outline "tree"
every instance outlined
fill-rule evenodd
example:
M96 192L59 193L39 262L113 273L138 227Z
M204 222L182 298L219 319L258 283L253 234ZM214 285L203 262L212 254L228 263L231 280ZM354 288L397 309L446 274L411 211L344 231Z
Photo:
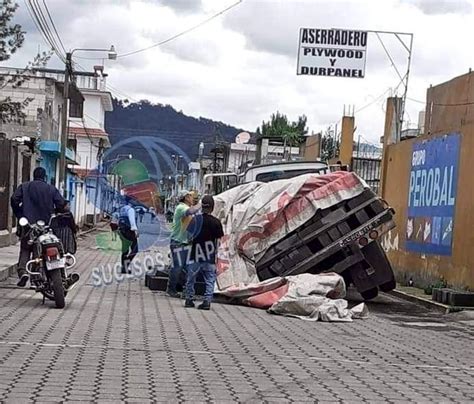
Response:
M6 61L23 46L25 38L25 33L20 25L11 22L18 7L18 4L12 0L1 0L0 5L0 62ZM28 79L28 75L36 68L45 66L52 54L51 52L44 52L38 54L31 63L30 61L25 69L6 75L0 75L0 91L9 85L13 88L17 88L24 84ZM0 98L0 123L14 123L23 124L26 117L24 110L33 99L29 98L19 101L14 101L8 96L4 98Z
M321 138L321 160L326 161L339 155L339 151L340 143L338 139L336 139L331 128L328 128L325 133Z
M305 115L299 116L297 121L291 122L288 120L287 116L277 111L276 113L271 115L270 121L267 122L263 121L261 127L257 128L256 132L258 137L266 137L280 139L283 141L285 148L288 147L298 146L305 141L304 137L307 132L306 123L307 125L307 118Z

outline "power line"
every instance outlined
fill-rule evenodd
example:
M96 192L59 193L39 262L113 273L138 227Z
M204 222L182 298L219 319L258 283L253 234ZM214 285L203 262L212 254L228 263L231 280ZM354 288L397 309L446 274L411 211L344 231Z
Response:
M46 1L47 0L43 0L43 3L50 21L58 39L64 53L65 54L67 53L65 47L59 34L57 28L56 30L56 25L55 25L48 7Z
M227 12L238 5L244 1L242 0L238 0L237 2L222 10L212 15L199 23L164 40L144 48L122 54L117 55L118 58L126 57L137 54L168 43L199 28L214 19ZM77 57L82 59L95 60L102 59L100 58Z
M380 36L378 32L376 32L376 35L382 46L385 52L391 63L391 65L394 69L401 80L403 82L404 79L401 75L397 68L395 63L387 49Z
M389 87L384 91L384 92L368 103L359 108L354 111L356 113L360 112L365 109L377 102L384 96L393 88ZM335 125L338 125L342 120L342 118L339 118L338 120L328 125L331 127ZM392 91L395 93L403 82L403 78Z
M106 87L113 92L122 97L124 96L125 98L129 99L134 102L140 102L137 99L127 94L121 90L108 84L107 83Z
M38 31L43 37L45 41L51 48L62 62L65 64L66 60L63 54L58 50L58 46L47 24L45 19L40 16L40 11L36 7L37 5L31 0L25 0L26 6L31 18L35 25Z
M160 46L180 37L202 26L221 15L227 12L241 3L244 0L240 0L235 3L213 15L199 23L171 37L167 39L152 45L145 48L140 49L117 56L119 57L125 57L129 56Z
M419 103L423 104L427 104L425 103L427 102L419 100L408 97L406 97L408 100Z
M59 48L58 42L56 40L43 13L43 11L38 1L39 0L33 1L35 0L29 2L33 7L34 14L39 20L40 25L48 38L51 45L60 59L63 61L65 61L64 55Z
M390 90L390 88L389 88L386 90L376 98L374 99L370 102L363 106L359 108L354 111L356 113L360 112L365 109L381 100Z

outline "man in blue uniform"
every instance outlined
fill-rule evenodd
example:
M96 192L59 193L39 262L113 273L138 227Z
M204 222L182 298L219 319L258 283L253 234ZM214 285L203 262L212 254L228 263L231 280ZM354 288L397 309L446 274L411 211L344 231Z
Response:
M121 268L121 273L130 273L129 267L132 261L138 253L138 230L136 222L136 213L134 208L130 204L131 201L129 196L124 196L125 204L119 211L119 221L118 225L120 238L122 243Z

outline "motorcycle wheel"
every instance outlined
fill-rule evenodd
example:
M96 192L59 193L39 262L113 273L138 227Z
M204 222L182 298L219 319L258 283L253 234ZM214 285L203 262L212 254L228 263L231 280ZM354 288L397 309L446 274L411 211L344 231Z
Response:
M51 285L52 290L53 290L56 307L61 309L65 307L65 293L62 281L61 271L62 270L58 269L53 271L49 273Z

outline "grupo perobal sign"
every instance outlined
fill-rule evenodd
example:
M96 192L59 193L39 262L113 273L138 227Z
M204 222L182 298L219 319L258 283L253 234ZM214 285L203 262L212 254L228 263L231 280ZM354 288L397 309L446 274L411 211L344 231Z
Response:
M334 29L324 29L302 28L300 30L299 43L297 75L304 75L325 76L338 77L363 78L365 74L366 53L367 41L367 32L363 31L358 31Z
M461 135L457 132L440 137L413 143L408 199L406 238L406 250L424 254L451 255L459 168L459 155L461 144Z

